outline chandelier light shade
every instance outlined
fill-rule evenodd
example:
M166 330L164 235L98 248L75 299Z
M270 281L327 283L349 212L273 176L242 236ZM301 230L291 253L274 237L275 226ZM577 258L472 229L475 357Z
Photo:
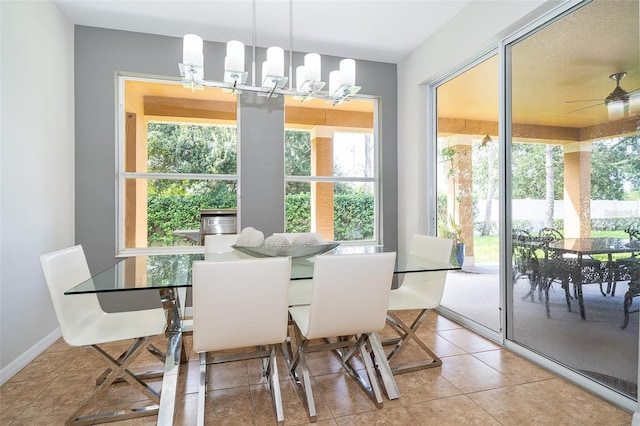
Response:
M245 58L244 51L244 45L241 41L233 40L228 42L226 51L227 55L225 59L225 70L231 70L240 71L244 72L244 62Z
M206 86L220 87L224 90L241 93L242 90L257 92L260 96L276 97L280 94L288 94L305 101L311 97L323 98L334 105L344 102L359 91L360 87L355 85L355 61L351 59L343 59L340 63L339 70L331 71L329 92L320 92L325 85L322 79L321 56L317 53L309 53L304 56L304 64L296 68L296 83L295 90L285 90L284 85L292 78L284 75L284 50L276 45L267 49L267 60L262 63L262 79L256 87L255 52L256 48L255 33L255 0L253 0L253 39L252 86L245 85L248 75L245 69L245 44L234 39L226 43L226 55L224 59L224 72L223 83L204 81L204 70L203 39L195 34L186 34L183 39L183 60L179 67L184 86L193 90L202 89ZM292 37L292 0L290 0L290 45ZM293 74L292 63L292 50L290 46L289 53L289 74Z
M245 84L248 74L248 73L244 71L245 59L244 53L245 48L242 42L236 40L232 40L226 43L226 55L224 63L225 70L223 79L225 83L231 84L234 89L240 84Z
M183 64L187 65L203 67L203 39L195 34L188 34L184 36L183 43Z
M304 57L305 81L311 81L316 82L321 81L321 58L319 54L315 53L308 53Z
M194 34L186 34L183 39L183 60L182 64L179 64L180 72L183 77L184 86L195 90L198 81L204 80L204 67L203 42L202 38Z
M356 69L355 60L351 59L344 59L340 61L339 69L341 78L341 85L347 85L351 86L355 85L355 73Z

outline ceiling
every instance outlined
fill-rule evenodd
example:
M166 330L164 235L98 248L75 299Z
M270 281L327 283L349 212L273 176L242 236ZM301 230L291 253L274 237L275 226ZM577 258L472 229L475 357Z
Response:
M513 45L511 50L513 106L512 113L514 123L539 126L587 129L597 125L610 124L604 100L617 85L608 76L620 72L628 73L619 85L629 93L640 88L640 13L638 0L595 0L582 8ZM497 121L499 104L498 59L496 55L447 83L438 90L439 116L493 122ZM640 127L637 114L629 124L632 131ZM613 126L609 132L617 130Z
M255 0L255 27L256 45L260 47L278 46L300 52L316 52L327 55L396 64L467 5L473 0L291 0ZM185 34L194 33L209 41L224 42L235 39L253 46L252 16L253 0L165 1L137 0L131 1L105 0L53 0L74 24L88 26L181 37ZM292 11L291 32L289 23L290 7Z
M532 125L577 128L584 128L608 122L604 98L616 87L609 75L623 71L627 73L620 86L629 92L640 87L640 40L638 0L595 0L581 9L515 44L511 52L513 72L514 122ZM301 52L315 51L322 54L391 63L397 63L472 1L482 0L291 0L255 0L256 44L263 47L274 45L289 49L289 7L293 9L292 22L293 50ZM187 33L196 33L206 40L223 42L237 39L252 45L252 0L166 1L139 0L129 1L103 0L53 0L74 24L180 37ZM494 57L443 86L438 91L440 116L497 122L499 103L498 60ZM589 102L566 102L578 100L596 100Z

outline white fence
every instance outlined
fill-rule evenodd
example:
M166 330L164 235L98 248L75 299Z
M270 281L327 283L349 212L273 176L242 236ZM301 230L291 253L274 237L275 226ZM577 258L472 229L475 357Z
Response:
M591 200L591 219L620 218L636 218L640 217L640 200L632 201L602 200ZM538 221L542 219L545 213L546 203L544 200L523 199L512 200L512 217L514 221L525 220L534 221ZM564 200L554 201L554 219L563 219L564 211ZM478 200L476 208L477 214L476 221L483 220L484 216L486 200ZM491 208L491 221L499 221L499 206L497 200L493 200Z

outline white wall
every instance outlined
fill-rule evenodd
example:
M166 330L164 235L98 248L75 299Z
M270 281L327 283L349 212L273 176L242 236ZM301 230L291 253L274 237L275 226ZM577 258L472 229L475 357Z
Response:
M490 48L496 46L498 41L551 8L557 2L544 0L530 1L497 1L484 0L472 2L407 57L398 64L398 249L407 250L411 234L418 232L427 232L426 214L428 206L427 179L426 149L428 126L427 84L434 81Z
M1 123L0 174L1 178L0 231L0 383L4 382L59 335L58 325L40 267L38 255L74 244L74 120L73 25L51 1L6 1L0 1L1 34Z

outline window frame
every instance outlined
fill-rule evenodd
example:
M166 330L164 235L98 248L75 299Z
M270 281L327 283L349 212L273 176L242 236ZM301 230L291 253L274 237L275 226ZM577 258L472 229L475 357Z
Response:
M236 149L237 166L235 174L209 174L130 172L125 170L125 99L125 85L127 81L136 81L165 84L181 84L180 80L170 78L148 77L124 73L117 73L117 102L116 121L117 131L115 171L116 184L115 203L117 212L115 225L116 257L124 257L134 255L189 252L202 251L202 246L195 246L137 247L129 248L125 247L125 204L124 199L126 195L125 188L125 180L130 179L200 180L213 181L235 181L238 188L240 187L240 176L239 172L240 164L240 142L238 137ZM236 194L238 209L240 204L239 190ZM154 121L174 122L172 119Z
M381 207L383 206L382 181L382 170L380 133L379 124L380 106L379 97L373 96L360 95L352 97L354 100L367 101L373 102L373 122L371 130L373 151L372 177L340 176L294 176L284 175L283 190L286 199L286 182L309 183L317 182L326 183L348 183L352 182L359 183L369 183L373 184L374 203L374 235L373 239L361 240L353 240L339 241L344 245L378 245L382 244L383 238L382 232L383 228ZM285 132L288 130L296 130L307 131L309 126L305 125L287 122L285 126ZM335 126L335 133L356 133L363 134L369 132L357 131L352 129ZM283 223L286 228L286 208ZM286 137L283 143L286 144ZM286 116L286 106L285 108L285 118Z

